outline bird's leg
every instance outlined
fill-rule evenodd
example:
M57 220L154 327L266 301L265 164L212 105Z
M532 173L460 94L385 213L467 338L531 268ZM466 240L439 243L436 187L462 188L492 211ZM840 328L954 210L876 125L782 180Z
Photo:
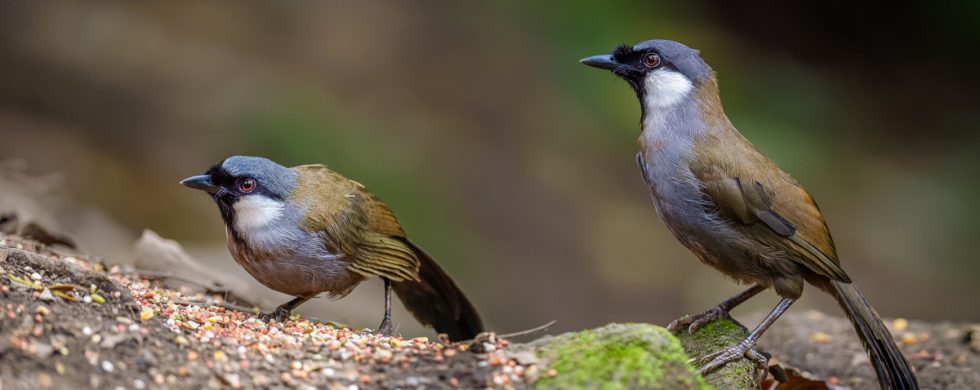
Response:
M259 318L265 321L273 320L280 321L284 321L290 316L291 310L295 308L310 299L312 297L297 297L279 306L270 313L260 313Z
M705 356L701 360L702 365L699 370L699 374L704 375L719 368L732 361L745 357L755 362L764 376L767 371L768 358L764 355L754 349L757 341L762 334L795 302L795 298L782 298L776 306L744 340L738 344Z
M672 332L683 326L688 326L688 330L689 334L693 334L698 329L714 320L721 318L730 318L729 311L766 289L761 285L757 284L727 299L716 306L696 315L686 315L679 319L672 321L666 328Z
M392 289L390 280L386 278L382 278L384 282L385 292L385 311L383 320L378 330L379 333L384 336L392 336L394 332L391 321L391 297Z

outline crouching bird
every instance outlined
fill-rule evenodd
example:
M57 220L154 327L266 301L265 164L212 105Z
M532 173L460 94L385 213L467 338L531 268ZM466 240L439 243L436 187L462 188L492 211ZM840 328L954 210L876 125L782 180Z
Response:
M622 45L608 55L593 56L580 60L583 64L610 71L625 80L635 92L641 105L641 132L637 160L658 213L676 238L704 262L739 282L752 285L747 290L698 315L685 317L668 325L672 330L686 325L690 332L718 317L727 316L730 310L765 289L772 288L782 299L742 343L705 357L700 372L707 373L743 356L756 360L765 375L766 358L753 348L763 332L801 296L805 281L834 296L851 321L868 352L882 388L913 389L918 387L916 377L877 314L840 265L829 230L814 200L796 181L760 152L733 126L723 110L714 71L701 59L698 51L673 41L651 40L632 46Z
M391 293L393 289L417 320L454 340L470 339L483 330L481 319L473 306L450 276L422 249L410 241L390 209L364 186L320 165L304 165L288 168L261 157L232 156L202 174L184 179L180 184L207 192L217 204L226 227L228 248L236 262L258 281L269 288L297 297L262 316L267 319L285 319L294 308L321 293L338 298L346 295L367 278L377 277L383 280L385 289L384 317L378 332L392 336L391 309Z

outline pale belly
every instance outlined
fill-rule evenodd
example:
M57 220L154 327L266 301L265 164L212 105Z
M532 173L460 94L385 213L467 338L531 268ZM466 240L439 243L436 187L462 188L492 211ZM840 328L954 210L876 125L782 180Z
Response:
M278 292L301 297L310 297L325 293L333 297L345 296L364 279L361 275L348 270L345 262L337 256L315 248L305 248L302 243L294 247L271 251L243 250L229 237L228 247L233 257L252 277L265 286Z

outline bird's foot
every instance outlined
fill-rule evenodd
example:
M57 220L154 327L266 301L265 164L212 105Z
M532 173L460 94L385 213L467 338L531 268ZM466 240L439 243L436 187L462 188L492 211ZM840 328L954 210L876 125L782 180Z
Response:
M715 320L724 318L729 319L731 318L728 310L720 306L716 306L696 315L687 315L671 322L666 329L671 332L674 332L682 327L687 326L688 333L692 334L705 325Z
M768 369L768 357L755 349L754 343L744 340L737 345L712 353L701 358L700 362L702 365L697 372L703 376L720 368L729 363L744 357L754 362L760 374L757 374L756 383L761 383L767 375Z
M290 317L291 310L281 305L275 309L271 312L267 313L260 313L258 317L262 320L267 322L272 321L284 321Z
M383 336L390 337L394 335L394 330L390 318L385 318L380 325L377 332Z

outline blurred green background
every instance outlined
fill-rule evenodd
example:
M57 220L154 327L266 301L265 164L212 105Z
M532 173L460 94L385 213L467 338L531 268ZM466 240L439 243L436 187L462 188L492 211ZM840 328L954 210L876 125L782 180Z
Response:
M980 3L967 1L899 6L770 3L629 1L614 4L554 1L442 2L192 2L180 5L151 2L4 2L0 3L0 160L25 159L35 172L61 172L74 197L109 214L134 235L146 227L183 243L193 254L231 273L241 273L223 247L224 233L216 208L205 196L177 185L177 181L233 154L263 155L287 165L320 162L366 185L391 205L408 232L456 277L492 327L502 331L530 328L556 318L555 330L576 329L622 320L664 323L687 312L701 311L739 288L697 260L672 237L657 218L634 162L640 109L631 90L614 76L577 64L579 57L609 52L616 44L658 38L679 40L697 48L718 73L727 114L749 139L804 184L819 202L834 233L843 264L883 315L936 320L980 320L979 211L980 134L977 123L980 61ZM350 311L365 310L371 327L380 316L380 287L361 287L347 303L314 302L303 307L331 319L359 321ZM830 299L810 288L800 304L840 314ZM767 309L777 300L770 292L750 302L742 313Z

